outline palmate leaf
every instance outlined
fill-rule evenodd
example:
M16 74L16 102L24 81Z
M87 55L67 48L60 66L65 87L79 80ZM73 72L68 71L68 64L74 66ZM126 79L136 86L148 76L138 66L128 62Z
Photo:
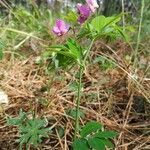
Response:
M30 137L30 133L25 134L21 135L20 139L18 140L21 146L22 145L25 143L28 143L28 141Z
M69 22L75 24L77 23L78 16L76 12L72 11L71 11L65 16L63 17Z
M117 136L119 134L113 131L102 131L104 132L99 132L95 134L95 137L98 138L107 138L105 139L110 138L111 138L111 139Z
M85 27L84 28L83 27L77 36L77 39L80 39L84 37L90 36L92 34L90 29ZM88 27L90 24L87 24Z
M116 24L116 23L120 21L121 17L121 15L109 17L106 17L102 15L100 16L98 16L94 18L91 22L91 24L93 27L93 29L97 31L98 32L99 32L104 29L104 28L109 27Z
M22 125L26 118L27 118L27 114L26 113L22 111L22 108L19 113L19 117L11 118L7 118L7 124L12 125L18 125L18 126Z
M66 43L67 44L62 45L58 45L50 46L51 49L55 49L51 51L51 53L55 52L56 53L62 54L69 57L76 59L81 59L82 54L82 50L81 46L77 43L76 42L76 41L70 38L69 38Z
M103 130L103 126L97 122L92 121L92 122L87 123L83 128L80 133L81 138L76 139L73 143L73 150L105 150L107 148L114 148L114 144L110 141L116 136L117 136L117 133L112 131L101 131Z
M28 124L32 127L36 127L36 129L39 129L45 126L46 125L46 121L44 119L42 120L38 118L34 118L34 119L28 121Z
M21 135L19 141L21 145L25 143L28 145L32 144L32 145L36 146L40 143L41 143L42 140L40 139L43 137L48 137L49 132L50 130L49 128L45 128L46 122L44 119L42 120L38 118L34 118L32 119L27 121L26 124L20 126L20 133Z
M91 25L94 27L92 28L98 32L100 32L103 27L104 27L106 23L106 19L105 16L99 16L95 17L91 22Z
M48 132L49 134L50 130L49 128L44 128L46 129L40 129L38 132L39 135L42 135L42 137L48 137Z
M117 32L118 30L118 34L119 32L120 34L124 39L126 42L130 42L128 41L130 40L127 34L118 26L114 26L114 28Z
M66 51L60 51L56 52L63 55L74 59L77 60L77 54L76 56L75 52L72 52L68 51L70 52Z
M77 139L74 141L72 147L73 145L73 150L90 150L89 146L86 139L80 138L81 139Z
M88 141L89 146L95 150L105 150L106 146L108 148L114 148L114 145L110 140L106 139L102 139L94 137L95 138L89 138Z
M114 148L114 144L108 139L101 139L101 143L102 141L106 147L110 148Z
M94 33L95 31L97 32L96 35L93 35L97 38L104 37L118 37L119 35L122 36L127 42L127 36L117 24L120 20L121 18L121 14L119 15L110 17L106 17L101 15L102 16L98 16L93 19L90 24L92 26L91 30L92 28L91 32Z
M70 65L74 64L75 61L74 60L72 57L69 57L61 54L57 54L55 65L56 66L57 65L57 68L60 67L68 68ZM56 64L56 63L57 63L58 64Z
M102 125L97 122L91 121L93 122L88 122L83 128L80 133L81 137L84 138L90 134L92 134L92 133L102 129L104 127Z
M120 14L116 16L106 17L106 23L104 27L112 25L114 25L121 20L121 15L123 14Z
M50 47L51 51L50 50L48 54L49 56L51 52L51 56L53 53L55 57L53 57L55 62L56 62L55 65L56 63L55 67L64 67L68 66L68 64L70 65L76 62L79 64L81 64L82 58L82 52L83 50L79 44L74 40L70 38L69 38L65 44L64 45L60 45L52 46Z
M60 54L65 56L69 58L76 59L76 55L72 53L68 52L70 51L66 51L63 49L64 50L60 49L56 49L52 51L53 52L48 51L44 54L44 58L45 57L52 55L52 53L56 53L56 55L59 55Z
M77 60L81 60L82 54L82 49L80 45L73 39L69 38L66 44L66 48L67 46L69 50L69 52L75 56Z
M90 138L89 140L88 138L88 143L92 149L97 150L105 150L105 145L101 139L97 138Z

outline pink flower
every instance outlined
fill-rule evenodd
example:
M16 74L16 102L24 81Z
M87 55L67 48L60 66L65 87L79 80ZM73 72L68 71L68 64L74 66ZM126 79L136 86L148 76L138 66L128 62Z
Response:
M70 26L67 24L62 20L61 19L57 19L54 27L53 26L53 31L57 36L61 36L65 34L69 31Z
M80 24L84 23L88 18L89 17L91 13L90 9L88 5L83 5L79 3L77 5L78 12L80 16L79 15L78 21Z
M95 12L97 10L95 9L99 7L99 5L98 5L96 0L86 0L87 4L89 7L91 11L91 12Z

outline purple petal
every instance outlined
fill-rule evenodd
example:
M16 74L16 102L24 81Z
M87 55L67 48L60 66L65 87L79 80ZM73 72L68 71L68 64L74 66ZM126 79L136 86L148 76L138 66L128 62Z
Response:
M99 7L99 5L98 5L96 0L86 0L87 4L90 8L91 11L94 12L97 10L95 9Z
M92 12L94 13L96 10L96 8L91 5L89 6L91 11Z
M56 21L56 25L60 30L61 26L65 26L65 22L63 20L57 19Z
M88 19L86 17L80 15L78 19L78 21L81 25L83 23Z
M68 32L69 28L70 28L68 24L66 24L63 20L57 19L54 27L53 28L53 32L59 36L63 35Z
M53 32L56 34L60 33L60 31L58 27L56 26L53 27Z
M90 15L90 9L88 5L83 5L79 3L78 5L77 3L77 7L79 14L88 18Z
M98 5L96 0L86 0L86 1L88 5L92 5L93 7L98 8L100 6Z

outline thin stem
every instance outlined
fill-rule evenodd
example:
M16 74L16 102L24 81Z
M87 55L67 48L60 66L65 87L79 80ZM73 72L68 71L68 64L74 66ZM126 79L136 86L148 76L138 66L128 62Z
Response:
M95 37L91 42L91 43L87 51L83 60L83 65L85 65L85 63L90 51L95 40Z
M74 139L76 139L78 131L79 131L79 109L80 105L81 93L82 77L84 68L85 67L85 63L91 49L95 39L94 38L91 42L91 43L86 53L82 63L80 66L79 71L79 79L78 88L78 92L76 104L76 113L75 124L75 128Z
M125 13L124 6L124 0L122 0L122 18L123 28L123 32L125 29L125 18L124 11Z
M83 66L80 66L79 71L79 79L78 88L78 92L76 104L76 115L75 126L75 130L74 139L75 139L79 130L79 110L81 95L81 88L82 80L81 82L82 78L83 70Z
M138 31L137 42L135 52L134 65L134 67L136 67L138 62L138 57L137 59L138 55L138 52L140 40L141 29L142 27L143 16L145 4L144 0L142 0L141 12L140 17L139 30Z

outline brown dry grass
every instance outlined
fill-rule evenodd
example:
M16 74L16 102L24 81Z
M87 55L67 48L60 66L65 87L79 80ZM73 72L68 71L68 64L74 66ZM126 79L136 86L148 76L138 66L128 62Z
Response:
M118 50L115 52L107 45L101 42L95 44L96 46L91 53L91 59L101 54L116 60L118 67L107 71L102 71L97 64L91 64L87 66L83 80L85 86L83 90L84 94L82 98L80 107L85 113L85 118L79 120L83 126L88 120L95 120L103 124L106 129L118 131L119 135L115 140L116 150L146 150L150 149L150 113L149 115L150 104L146 101L149 97L149 84L147 80L144 80L143 72L140 70L140 79L134 80L130 74L131 70L130 64L124 61L123 54L129 48L121 42L113 46ZM66 110L75 107L75 93L70 90L68 85L76 79L72 77L77 71L73 69L67 72L60 70L57 74L51 73L49 75L45 74L45 66L41 67L35 64L35 56L31 55L28 59L22 60L16 58L10 59L4 59L0 64L0 87L8 94L9 100L9 105L4 107L4 111L1 112L0 121L0 150L18 150L18 143L15 142L19 135L16 127L9 127L6 123L6 116L17 116L21 107L25 111L34 110L39 117L45 116L49 122L48 126L52 126L52 133L48 138L44 140L40 147L41 150L68 150L70 146L73 135L73 130L74 122L72 118L66 114ZM58 133L59 126L65 130L65 135L61 138ZM43 91L40 89L48 87L48 91ZM43 105L41 101L46 100L47 104Z

